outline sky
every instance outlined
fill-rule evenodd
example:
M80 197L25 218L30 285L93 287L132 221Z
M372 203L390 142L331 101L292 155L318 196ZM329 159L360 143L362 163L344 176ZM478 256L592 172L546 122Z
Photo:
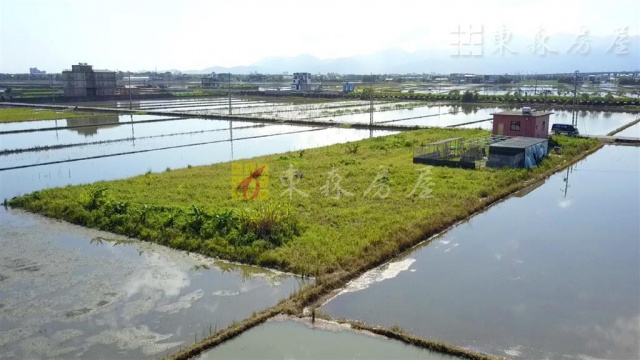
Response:
M212 66L237 66L250 65L263 58L307 54L323 59L361 55L381 50L398 48L408 51L441 50L452 46L452 35L459 25L464 29L483 29L486 39L491 39L505 27L512 39L520 37L534 38L542 28L549 38L559 34L578 34L586 30L590 36L614 36L614 30L627 27L629 36L638 35L640 20L640 0L521 0L362 1L358 0L324 1L287 0L269 1L239 0L235 1L101 0L0 0L0 73L26 73L31 66L50 72L59 72L78 62L89 62L94 68L127 71L152 70L197 70Z

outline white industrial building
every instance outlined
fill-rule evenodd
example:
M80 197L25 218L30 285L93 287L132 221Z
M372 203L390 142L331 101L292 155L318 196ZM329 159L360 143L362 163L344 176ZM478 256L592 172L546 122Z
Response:
M291 91L311 91L311 74L306 72L302 73L293 73L293 77L291 85Z
M62 72L62 78L64 85L65 96L80 97L105 96L118 95L118 90L116 84L116 72L105 70L93 70L92 66L85 63L80 63L76 65L72 65L72 70L66 70Z

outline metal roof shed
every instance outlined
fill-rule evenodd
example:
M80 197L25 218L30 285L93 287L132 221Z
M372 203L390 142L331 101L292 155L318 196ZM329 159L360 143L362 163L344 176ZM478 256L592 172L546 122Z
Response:
M548 139L524 137L514 137L503 141L492 144L489 149L489 155L487 163L487 167L500 168L504 167L517 168L526 168L537 167L538 163L547 155L548 149Z

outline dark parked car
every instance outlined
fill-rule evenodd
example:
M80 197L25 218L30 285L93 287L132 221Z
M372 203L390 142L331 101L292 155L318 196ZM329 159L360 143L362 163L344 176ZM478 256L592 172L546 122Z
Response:
M573 136L578 135L580 134L578 129L576 126L568 124L553 124L552 127L551 131L553 134L560 135L564 135Z

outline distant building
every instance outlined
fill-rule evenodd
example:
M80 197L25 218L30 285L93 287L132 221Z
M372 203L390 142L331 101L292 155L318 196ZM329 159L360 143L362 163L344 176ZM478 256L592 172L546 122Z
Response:
M485 79L487 83L494 83L499 81L500 77L500 75L488 75Z
M72 70L66 70L62 72L62 79L64 86L65 96L74 97L86 97L118 95L119 93L116 83L116 72L105 70L93 70L92 66L85 63L80 63L76 65L72 65Z
M458 73L451 73L450 75L449 73L448 79L452 82L457 82L462 78L464 74Z
M247 76L249 82L263 82L268 81L268 79L267 75L255 73L251 73L253 74L249 74L248 77Z
M46 71L37 70L39 69L36 67L32 68L30 68L30 79L42 79L46 77Z
M311 74L309 73L294 73L291 85L291 90L294 91L307 91L311 90Z
M455 83L466 83L470 82L474 79L476 75L472 74L458 73L450 73L449 78L450 82Z
M346 93L354 92L355 90L355 84L352 82L346 82L343 86L343 92Z
M131 85L144 86L148 85L150 78L149 76L132 76L128 75L123 77L123 81L126 85L130 85L128 84L131 83Z
M547 138L549 135L549 122L552 112L538 111L532 111L526 107L521 111L506 111L493 114L493 134L503 136L519 136L537 138Z
M125 86L119 89L119 94L122 95L139 95L140 93L140 88L137 86L133 85L129 86L130 85L125 85Z
M477 82L481 82L483 78L482 76L471 74L465 74L460 82L471 83Z
M218 89L220 85L220 81L218 76L214 73L211 74L206 76L202 78L201 79L201 83L203 88L211 88Z

